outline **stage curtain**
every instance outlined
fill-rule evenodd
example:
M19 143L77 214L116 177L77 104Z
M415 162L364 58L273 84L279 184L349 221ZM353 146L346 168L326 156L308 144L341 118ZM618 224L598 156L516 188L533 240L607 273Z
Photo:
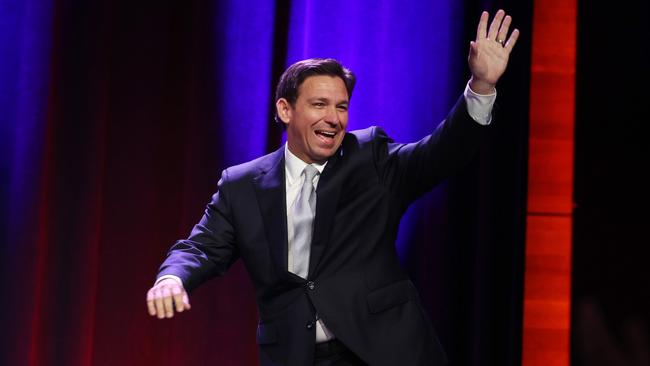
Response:
M355 71L359 83L351 100L350 129L381 125L396 141L415 141L433 130L461 94L469 75L466 58L481 10L508 9L523 35L512 56L510 69L499 86L493 127L482 143L481 152L470 165L417 202L404 217L397 246L402 263L420 291L421 298L454 365L516 365L520 362L528 101L531 3L480 1L254 1L135 2L120 0L0 0L0 283L2 287L0 365L256 365L255 329L258 321L253 286L240 262L223 278L210 281L191 294L193 310L161 322L146 313L145 295L166 252L175 240L186 237L203 212L222 170L279 148L285 139L272 120L273 88L283 68L306 57L335 57Z

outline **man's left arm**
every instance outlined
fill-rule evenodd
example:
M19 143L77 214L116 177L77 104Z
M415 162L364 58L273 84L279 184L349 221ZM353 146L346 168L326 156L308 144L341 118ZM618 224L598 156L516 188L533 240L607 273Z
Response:
M385 184L404 199L407 204L468 163L475 154L478 148L481 131L491 122L492 107L496 98L496 83L506 69L509 57L519 35L519 31L515 29L507 39L509 28L512 18L499 9L488 29L488 13L483 11L478 25L476 39L470 43L468 62L472 75L462 96L446 118L432 134L417 142L410 144L387 143L378 153L378 161L381 168L381 174ZM378 131L380 141L384 131Z

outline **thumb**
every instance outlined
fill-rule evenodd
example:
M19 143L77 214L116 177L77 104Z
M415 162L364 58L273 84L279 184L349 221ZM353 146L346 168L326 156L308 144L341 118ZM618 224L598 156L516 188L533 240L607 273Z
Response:
M470 55L476 55L477 53L477 46L475 41L470 41L470 49L469 51Z

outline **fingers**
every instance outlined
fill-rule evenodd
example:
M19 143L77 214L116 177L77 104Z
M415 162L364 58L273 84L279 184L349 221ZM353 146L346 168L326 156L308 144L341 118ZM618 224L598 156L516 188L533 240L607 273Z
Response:
M162 289L163 298L162 300L166 317L169 318L173 317L174 311L171 292L169 288L167 287L166 287Z
M480 18L477 30L476 40L486 39L487 24L489 16L489 14L487 11L483 11Z
M492 22L488 31L487 38L491 40L496 40L499 30L500 27L505 14L505 11L501 10L498 10Z
M490 24L489 29L487 29L487 25L489 18L489 14L487 11L483 11L481 15L477 30L477 41L484 39L492 40L499 43L510 52L513 48L519 36L519 30L515 29L508 38L509 29L512 22L512 17L506 14L503 9L498 10Z
M510 37L504 46L507 51L510 53L515 45L520 33L518 29L514 29Z
M153 289L150 289L147 294L147 303L148 311L151 316L155 316L157 312L156 309L154 302L154 300Z
M188 296L182 285L173 280L163 280L150 289L147 294L147 306L148 312L151 316L155 316L160 319L167 318L172 318L175 310L179 312L191 309Z
M187 293L184 292L182 298L182 300L184 304L184 309L189 310L191 309L191 307Z
M508 31L512 20L511 16L507 15L504 19L500 27L497 35L495 39L498 43L505 44L505 40L507 39Z
M154 289L154 302L156 310L156 316L160 319L164 318L165 314L163 302L163 297L161 292L160 289L156 289L155 291Z
M182 312L186 309L189 310L190 306L188 298L186 293L178 286L172 288L173 304L177 312Z

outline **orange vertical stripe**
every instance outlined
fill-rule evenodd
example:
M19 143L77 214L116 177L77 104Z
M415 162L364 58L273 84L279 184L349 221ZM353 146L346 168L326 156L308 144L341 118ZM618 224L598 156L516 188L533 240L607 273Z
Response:
M534 3L532 50L528 193L526 247L526 264L524 298L523 345L522 365L527 366L542 366L569 365L570 300L573 172L575 76L576 8L576 0L539 0Z

